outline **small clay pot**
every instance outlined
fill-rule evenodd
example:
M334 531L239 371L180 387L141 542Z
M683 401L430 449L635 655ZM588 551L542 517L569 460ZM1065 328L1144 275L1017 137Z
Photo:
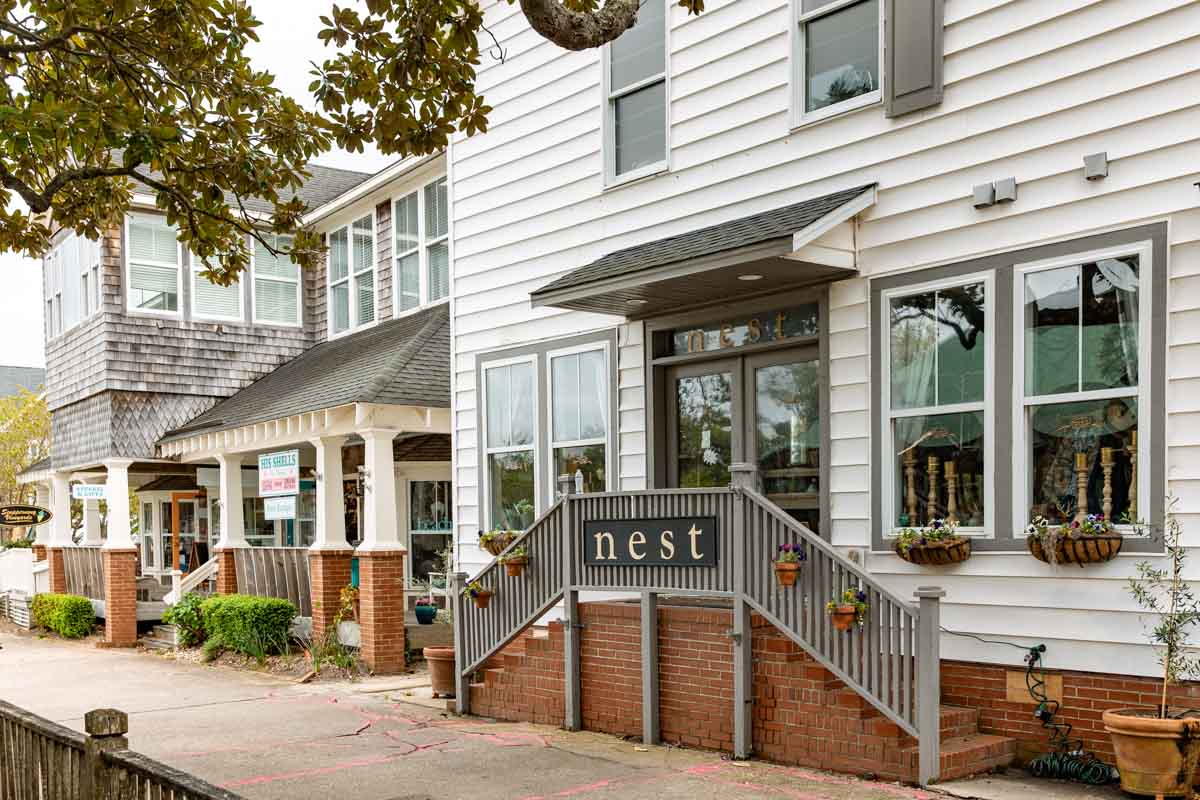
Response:
M854 604L839 604L829 614L830 618L835 629L842 631L850 631L857 621L857 610Z
M798 577L801 565L799 562L775 562L775 571L779 585L783 587L791 587L795 585Z
M527 557L522 557L503 561L508 577L520 577L523 573L523 571L528 562Z
M491 599L495 592L484 590L473 595L473 599L477 608L482 609L488 608Z

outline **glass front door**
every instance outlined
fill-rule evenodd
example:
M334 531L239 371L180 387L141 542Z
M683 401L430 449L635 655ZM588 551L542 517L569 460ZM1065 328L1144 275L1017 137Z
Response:
M823 379L815 346L776 352L669 368L666 387L668 457L667 472L669 486L684 488L729 486L731 464L743 461L757 464L764 495L817 533L822 529L821 498L822 420L820 402Z

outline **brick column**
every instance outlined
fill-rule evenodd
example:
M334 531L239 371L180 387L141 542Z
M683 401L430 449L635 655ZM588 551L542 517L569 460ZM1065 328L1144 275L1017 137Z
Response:
M107 646L122 647L135 645L137 641L137 611L136 576L138 556L136 549L116 549L106 548L102 550L105 574L105 642Z
M33 554L33 559L35 562L46 561L48 554L48 549L46 545L42 544L35 544L31 547Z
M327 634L333 627L335 618L340 608L340 596L342 589L351 583L351 562L353 551L348 549L339 550L309 551L311 586L312 618L312 639L314 643L322 642Z
M405 552L401 550L387 550L365 551L361 549L356 553L359 559L359 583L361 650L361 656L375 674L387 674L401 672L405 666L404 567Z
M223 549L215 551L218 559L218 570L216 578L216 590L218 594L237 594L237 581L235 555L235 549Z
M67 593L67 583L65 571L65 563L64 548L58 547L52 547L47 550L49 565L48 575L49 579L49 592L63 594Z

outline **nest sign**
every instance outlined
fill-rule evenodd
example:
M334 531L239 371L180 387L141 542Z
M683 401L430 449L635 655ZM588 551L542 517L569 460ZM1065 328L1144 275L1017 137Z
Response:
M687 567L700 566L715 567L717 563L718 540L717 519L713 517L685 517L635 520L606 520L584 521L584 541L585 563L590 566L674 566Z

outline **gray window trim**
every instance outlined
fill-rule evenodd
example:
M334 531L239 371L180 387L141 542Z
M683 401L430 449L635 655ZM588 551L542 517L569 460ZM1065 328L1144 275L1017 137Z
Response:
M481 530L491 530L491 497L487 464L483 371L492 365L531 356L535 356L536 424L534 443L535 473L535 514L539 515L546 510L547 487L556 487L550 457L551 436L548 381L549 369L549 354L561 350L595 344L606 344L608 349L608 428L606 440L606 485L614 491L620 478L618 440L619 417L618 394L618 341L616 328L590 333L542 341L533 344L480 353L475 359L477 452L479 524Z
M870 320L882 320L884 291L985 272L993 272L996 297L993 307L995 319L989 320L995 345L993 422L996 454L1010 453L1013 446L1013 411L1014 341L1013 285L1015 265L1150 241L1152 248L1152 308L1150 400L1140 421L1150 430L1150 514L1148 522L1153 530L1160 530L1164 520L1166 488L1166 395L1167 269L1168 247L1166 222L1060 242L872 280L870 287ZM883 457L882 368L885 331L882 325L871 324L872 469L872 550L879 552L891 552L885 541L882 502L883 479L890 480L890 460ZM994 538L972 540L974 552L1026 552L1023 524L1014 522L1014 490L1012 469L998 468L999 455L988 477L994 481ZM1138 554L1162 552L1161 537L1126 538L1122 553Z

